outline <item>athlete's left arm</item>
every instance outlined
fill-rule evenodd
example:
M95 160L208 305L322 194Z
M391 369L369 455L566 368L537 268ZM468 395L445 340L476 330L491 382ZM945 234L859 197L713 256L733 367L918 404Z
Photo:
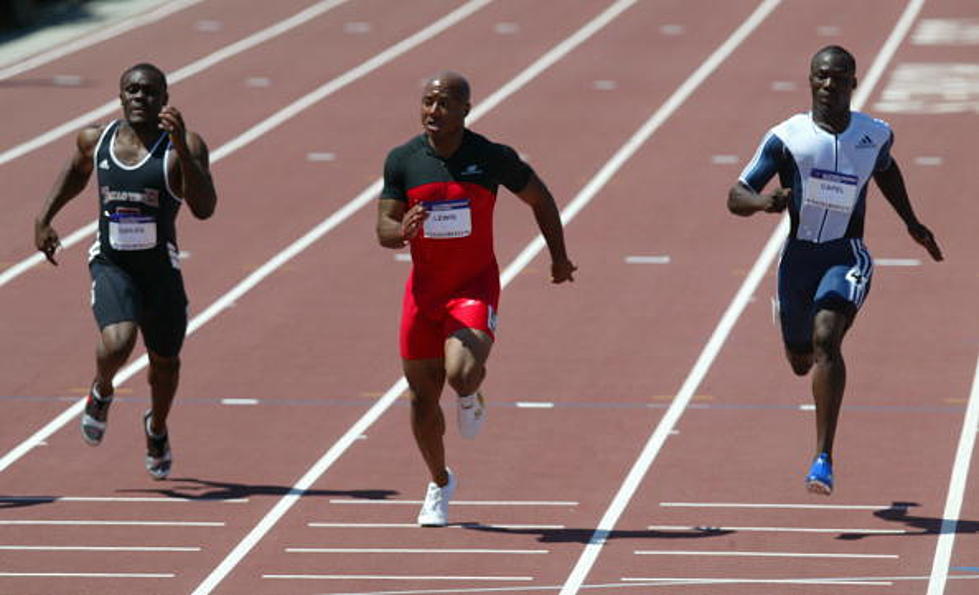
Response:
M535 173L531 173L528 181L522 190L516 192L517 196L532 208L538 226L547 244L551 258L551 283L561 283L565 281L574 281L573 274L578 268L569 260L566 251L563 230L560 214L553 197L544 183Z
M875 182L890 204L907 226L908 232L915 241L924 247L935 261L943 261L943 255L932 232L918 220L911 205L902 174L896 160L892 158L888 166L874 173Z
M174 149L177 155L177 177L182 198L186 201L195 217L206 220L214 213L217 199L212 177L209 170L209 153L206 143L199 135L186 129L182 116L179 111L171 106L165 106L160 114L160 127L168 132Z

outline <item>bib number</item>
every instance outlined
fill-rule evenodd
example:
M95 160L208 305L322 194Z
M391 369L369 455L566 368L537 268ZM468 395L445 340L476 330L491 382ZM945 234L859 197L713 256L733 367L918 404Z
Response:
M812 169L807 190L803 203L829 210L849 213L853 208L857 199L857 188L858 180L856 176L826 170Z
M425 238L434 239L447 239L467 237L471 234L472 227L471 220L471 211L469 199L454 200L424 203L425 207L428 212L423 228Z
M109 243L113 249L121 251L129 251L144 250L154 248L157 243L157 226L155 217L124 213L114 213L109 216Z

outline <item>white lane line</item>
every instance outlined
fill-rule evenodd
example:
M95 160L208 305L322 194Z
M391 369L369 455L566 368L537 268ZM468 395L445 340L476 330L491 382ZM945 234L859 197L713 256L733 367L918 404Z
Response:
M111 497L89 496L5 496L0 498L0 503L37 502L101 502L124 503L192 503L207 502L230 503L246 503L250 500L246 498L227 499L202 497L198 498L164 497Z
M284 550L288 553L333 553L356 554L502 554L529 555L548 554L550 550L532 549L495 549L473 548L345 548L289 547Z
M832 558L875 559L898 559L899 555L889 554L867 554L833 553L781 552L757 551L723 551L671 550L634 550L635 555L683 556L728 557L768 557L791 558Z
M556 524L494 524L472 523L449 524L447 528L474 529L542 530L560 530L565 529L566 525ZM354 528L358 529L373 528L398 528L416 529L420 527L415 523L363 523L341 522L310 522L306 525L311 528Z
M444 581L481 581L504 582L533 581L533 577L521 576L476 576L416 575L325 575L303 574L263 574L262 578L269 579L304 580L389 580L398 581L421 580Z
M658 578L636 577L624 577L619 580L632 583L639 582L648 583L652 585L663 583L675 586L680 585L750 584L774 584L797 585L836 585L859 586L893 586L893 582L889 581L859 580L805 578L793 579L759 579L725 578L710 579L706 578Z
M644 447L568 577L559 595L572 595L577 593L619 518L692 398L727 338L773 261L789 229L788 217L783 215L708 341L687 378ZM920 2L911 0L900 20L864 77L864 82L853 99L853 109L860 110L907 30L902 24L905 20L912 20L920 8ZM701 81L756 28L778 4L779 0L766 0L698 70ZM700 81L696 81L687 93L677 98L678 106Z
M157 527L161 526L176 527L223 527L227 524L223 522L197 521L155 521L133 520L72 520L60 519L54 520L36 519L28 520L0 520L0 526L124 526Z
M6 577L11 578L15 577L38 578L175 578L177 574L171 573L102 573L94 572L90 573L82 572L0 572L0 577Z
M753 292L739 292L724 318L730 318L729 326L724 326L724 319L712 337L691 373L666 412L605 513L561 589L560 595L570 595L577 593L598 556L608 536L643 477L689 402L714 356L722 344L730 327ZM631 157L662 123L674 113L700 85L765 19L779 5L779 0L764 0L752 13L673 94L632 139L626 151L622 152L609 176ZM756 278L760 280L768 266L767 260L763 269L757 263L744 283ZM772 256L779 245L777 241L769 241Z
M826 504L804 504L782 503L740 503L708 502L660 502L661 507L720 508L776 509L830 510L869 510L873 511L886 510L893 508L891 504L871 505L856 505L840 504L836 505Z
M240 148L311 105L313 99L323 97L429 39L439 34L488 4L492 0L471 0L409 37L381 52L374 57L293 103L221 147L211 154L212 162ZM374 199L381 190L382 180L378 180L362 193L276 255L219 298L189 322L187 332L188 337L272 273ZM0 458L0 473L83 411L85 398L81 398L57 417L26 440ZM118 372L112 381L119 386L148 365L148 357L145 353ZM30 260L41 262L45 257L37 251L34 256L10 268L15 268ZM0 273L0 287L7 277L9 269ZM94 221L91 225L93 232L96 225Z
M259 405L259 399L253 398L222 398L220 402L224 405L238 406L245 405Z
M132 30L158 21L172 14L199 3L204 0L169 0L159 7L149 12L133 16L91 33L59 45L51 49L0 69L0 81L4 80L112 38Z
M911 258L878 258L874 259L874 266L883 266L906 267L920 266L923 262L919 259Z
M105 552L197 552L202 551L202 547L162 546L61 546L39 545L0 545L0 550L5 551L82 551Z
M624 261L628 264L668 264L671 260L669 255L648 256L632 255L634 256L626 256Z
M403 376L383 395L370 408L294 485L290 493L282 497L278 502L195 590L192 595L202 595L211 592L238 563L298 500L306 490L326 472L333 464L396 400L408 387ZM601 13L543 55L470 111L469 122L476 121L603 28L628 8L635 4L636 0L618 0ZM288 260L364 206L374 201L382 186L384 180L378 179L356 198L271 260L240 284L242 294ZM511 273L510 278L505 278L506 272L501 276L501 287L507 286L511 278L527 264L514 261L508 269ZM218 311L226 306L222 303L215 303L208 310ZM234 301L236 294L234 289L226 295L229 303ZM84 400L79 400L75 414L80 413ZM198 317L206 321L207 311Z
M941 595L944 591L960 514L977 433L979 429L979 358L977 358L976 368L966 413L964 418L949 484L947 497L932 566L927 595Z
M220 49L181 68L168 74L167 79L170 86L176 84L236 55L285 33L301 25L346 2L348 0L323 0L292 16ZM113 99L105 104L48 131L30 140L15 146L0 153L0 166L37 149L98 120L115 111L119 106L119 99Z
M651 525L646 528L653 531L687 531L699 533L715 531L760 532L816 533L845 534L869 534L894 535L907 534L908 530L898 529L839 528L791 527L765 526L694 526L672 525Z
M528 501L506 500L480 500L482 501L452 500L452 506L535 506L568 507L578 506L580 502L574 501ZM420 500L391 499L330 499L328 503L335 504L362 504L385 505L419 505L424 502Z
M811 404L800 404L798 408L802 411L815 411L815 405L810 403Z
M528 401L519 401L514 403L517 408L538 409L550 409L555 407L555 404L552 402Z

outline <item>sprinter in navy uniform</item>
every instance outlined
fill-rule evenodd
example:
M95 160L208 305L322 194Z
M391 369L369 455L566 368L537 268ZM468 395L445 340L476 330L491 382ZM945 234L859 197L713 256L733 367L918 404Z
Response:
M793 371L801 376L813 369L812 390L816 408L816 453L804 481L810 492L828 495L833 491L833 445L845 384L845 369L840 343L869 291L873 265L863 240L867 184L872 178L906 225L909 234L938 262L943 256L931 232L917 220L911 206L900 170L890 151L895 138L888 124L850 109L851 95L857 84L854 57L841 46L825 46L812 57L809 77L813 110L790 118L771 129L729 193L728 207L734 214L748 216L760 211L775 213L788 209L791 223L778 271L778 307L786 354ZM765 186L777 173L781 187L768 194L761 194Z
M35 243L53 265L60 242L50 222L65 204L83 191L94 168L97 172L99 231L90 251L89 265L92 278L92 307L100 331L96 354L96 371L81 423L83 439L90 445L99 445L104 435L113 394L112 378L128 359L134 347L138 328L148 352L152 407L144 415L141 424L147 440L146 469L157 480L167 477L172 463L166 422L178 384L180 363L179 354L187 327L187 300L180 271L174 220L183 201L197 218L206 219L213 214L217 198L209 170L207 146L199 135L186 129L181 112L168 104L167 83L164 73L153 64L140 63L124 71L120 79L120 97L124 118L105 125L88 127L78 134L76 151L64 167L35 222Z

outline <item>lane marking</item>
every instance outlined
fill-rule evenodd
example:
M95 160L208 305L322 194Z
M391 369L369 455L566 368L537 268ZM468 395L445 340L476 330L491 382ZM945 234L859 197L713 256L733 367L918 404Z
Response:
M944 46L967 45L974 45L979 44L979 19L973 18L955 18L939 19L933 18L931 19L922 19L912 36L912 44L917 45Z
M519 401L514 403L517 408L540 409L547 409L554 408L555 404L552 402L530 401Z
M874 266L909 267L920 266L923 262L919 259L913 258L879 258L874 260Z
M840 27L835 25L825 25L817 27L817 33L819 36L830 37L835 37L841 35L842 31Z
M889 504L881 505L813 504L773 503L723 503L701 502L660 502L660 507L684 507L707 508L743 508L766 509L801 509L824 510L867 510L876 511L896 508Z
M940 166L943 162L943 158L939 156L920 156L914 158L914 164L922 166Z
M805 578L793 579L759 579L725 578L708 579L704 578L668 578L624 577L619 580L630 582L648 582L652 585L658 583L667 583L671 585L699 585L722 584L783 584L814 585L838 585L861 586L893 586L893 582L887 581L855 580L835 579L809 579Z
M311 152L307 154L307 160L311 162L332 162L336 160L336 154L332 152Z
M717 154L711 156L711 163L715 165L733 165L739 163L740 159L737 155L727 154Z
M298 500L308 488L324 474L333 464L407 389L407 382L402 376L336 443L295 483L290 493L280 498L277 503L195 590L192 595L203 595L211 592L238 563ZM617 0L596 17L551 49L473 109L468 120L473 123L595 34L628 8L635 4L636 0ZM374 201L384 182L380 177L356 198L271 260L239 285L242 294L259 281L364 206ZM511 279L526 265L517 258L501 276L501 286L506 287ZM215 302L209 310L219 311L224 305ZM76 405L75 415L81 411L84 403L81 399ZM227 294L228 301L234 301L236 291Z
M7 551L89 551L112 552L197 552L202 551L202 547L162 546L60 546L38 545L0 545L0 550Z
M472 523L455 523L447 526L447 528L472 529L487 529L536 530L560 530L565 529L566 525L554 524L494 524ZM311 528L402 528L417 529L421 528L415 523L363 523L341 522L310 522L306 525Z
M750 557L815 558L843 558L866 559L898 559L899 555L889 554L864 554L842 553L822 553L788 552L748 551L708 551L686 550L634 550L635 555L651 555L668 556L672 555L683 556Z
M224 405L240 406L241 405L259 405L259 399L253 398L222 398L220 402Z
M96 573L74 572L0 572L0 577L17 577L40 578L175 578L177 574L171 573Z
M548 554L550 550L530 549L494 549L472 548L353 548L316 548L290 547L284 549L287 553L323 553L374 554L392 553L397 554L506 554L525 555Z
M231 503L247 503L249 498L240 498L228 499L212 497L189 498L185 497L113 497L91 496L4 496L0 498L0 503L43 502L51 503L58 502L101 502L124 503L187 503L208 502Z
M578 506L580 502L572 501L524 501L490 500L480 501L452 500L453 506L537 506L570 507ZM423 500L381 499L330 499L328 503L335 504L358 504L391 505L419 505L423 503Z
M488 4L492 0L471 0L409 37L383 51L361 65L334 79L291 104L210 154L212 163L240 148L330 94L452 26ZM190 321L186 333L188 337L225 309L234 305L235 301L272 273L374 199L381 189L383 182L379 179L362 193L262 265ZM83 397L29 438L0 458L0 473L28 452L39 442L44 440L80 414L85 406ZM113 380L117 387L148 365L148 357L145 353L117 373ZM0 286L14 277L14 266L0 273ZM42 253L36 251L33 256L18 264L39 262L45 260ZM93 233L98 223L93 221L89 226Z
M615 525L635 493L644 477L699 386L741 314L768 270L789 230L788 216L784 214L717 325L687 378L654 430L568 577L559 595L572 595L577 593ZM901 18L867 72L853 99L853 109L859 110L869 95L921 6L922 0L911 0ZM684 98L744 40L779 4L779 0L766 0L701 67L694 76L702 72L699 81L690 84L691 89L684 94ZM678 97L677 104L683 103Z
M494 581L505 582L532 581L534 577L520 576L468 576L424 575L324 575L302 574L263 574L261 578L270 579L305 580L395 580L399 581L420 580L449 581Z
M810 403L808 404L801 404L798 406L799 410L804 411L815 411L815 405Z
M271 80L269 77L259 76L253 76L245 79L245 86L252 88L267 88L271 86Z
M688 403L711 361L723 342L722 338L716 330L693 370L666 412L605 513L561 589L560 595L572 595L579 590L612 529L624 510L626 504L638 488L639 483L667 438ZM620 151L621 156L613 171L617 170L626 159L630 158L664 121L672 115L700 85L765 19L779 5L779 0L764 0L750 15L671 96L634 137L626 151ZM753 269L746 281L763 275L764 271L757 271ZM745 305L754 288L741 297L741 309ZM777 249L778 243L770 241L774 246L771 250ZM739 302L737 296L732 308Z
M59 44L53 48L0 69L0 81L10 78L86 48L97 44L127 32L158 21L170 15L202 2L204 0L169 0L157 8L146 13L129 17L112 25L67 42Z
M771 85L771 90L778 92L792 92L797 90L798 86L796 82L792 81L774 81Z
M5 520L0 520L0 525L5 526L155 526L184 527L223 527L227 525L223 522L199 521L153 521L131 520L66 520L62 519L52 520L37 519L25 520Z
M976 368L966 413L964 417L958 445L949 482L948 491L929 581L927 595L943 595L948 572L964 495L973 452L979 427L979 357L977 357Z
M632 256L626 256L624 261L628 264L667 264L671 262L670 255L646 256L634 255Z
M894 535L907 534L908 530L897 529L836 528L785 527L769 526L701 526L666 525L650 525L646 529L656 531L688 531L701 533L705 532L720 531L759 532L817 533L869 534Z

